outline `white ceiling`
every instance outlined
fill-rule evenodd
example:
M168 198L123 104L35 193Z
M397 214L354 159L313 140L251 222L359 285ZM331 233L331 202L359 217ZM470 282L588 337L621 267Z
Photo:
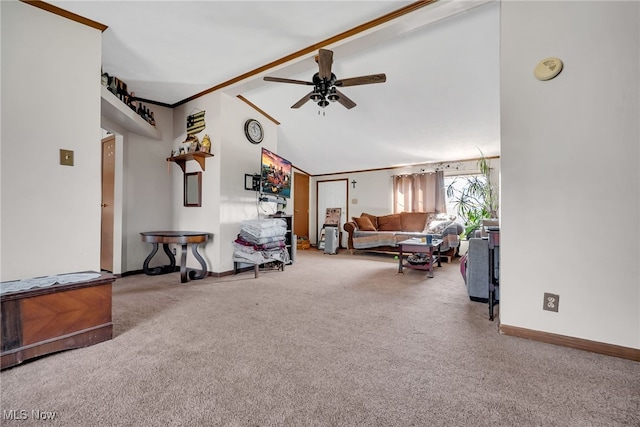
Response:
M241 95L278 121L278 153L302 170L313 175L414 164L477 158L481 151L488 156L499 155L499 2L483 0L440 1L370 30L323 47L334 51L333 71L339 79L385 72L387 83L342 88L342 92L358 104L349 111L336 102L322 110L310 101L298 110L289 107L310 91L310 87L262 81L265 75L309 81L317 69L313 52L220 89L232 96ZM54 5L109 26L103 34L103 70L122 79L137 96L168 104L175 104L192 96L412 3L407 1L50 1ZM257 111L254 117L266 121Z

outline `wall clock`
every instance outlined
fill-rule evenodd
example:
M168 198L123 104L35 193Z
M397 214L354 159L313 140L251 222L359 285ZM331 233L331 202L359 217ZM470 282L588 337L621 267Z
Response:
M247 138L250 142L254 144L258 144L262 141L264 136L263 129L259 121L254 119L250 119L245 122L244 128L245 134Z

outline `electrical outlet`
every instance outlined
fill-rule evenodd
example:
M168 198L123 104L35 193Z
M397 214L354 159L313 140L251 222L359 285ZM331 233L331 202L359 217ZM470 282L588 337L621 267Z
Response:
M173 255L176 256L177 254L176 248L174 248L176 247L172 248Z
M559 302L559 295L555 294L548 293L544 293L543 310L545 310L554 312L558 312Z

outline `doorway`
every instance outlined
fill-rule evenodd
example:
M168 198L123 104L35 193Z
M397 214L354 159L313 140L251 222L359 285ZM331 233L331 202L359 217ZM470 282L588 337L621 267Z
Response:
M316 233L316 242L319 242L326 214L328 209L339 208L341 209L339 226L340 244L341 247L346 247L345 240L347 238L346 233L342 233L342 228L346 222L348 215L347 209L348 193L348 179L336 179L338 180L317 181L316 198L317 213L316 224L317 228Z
M101 270L113 272L114 224L114 204L115 198L114 194L115 172L115 149L116 145L114 135L102 139L102 192L101 201L101 235L100 266Z
M298 238L305 237L309 240L309 176L302 173L294 172L294 213L293 217L294 221L294 233Z

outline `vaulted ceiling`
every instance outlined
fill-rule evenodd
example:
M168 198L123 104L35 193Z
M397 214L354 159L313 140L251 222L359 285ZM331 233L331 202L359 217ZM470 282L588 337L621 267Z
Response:
M483 153L488 156L499 155L499 2L488 0L433 1L94 1L48 1L53 5L109 26L103 34L103 70L122 79L137 96L173 106L215 87L233 97L240 95L280 123L278 127L278 153L302 170L314 175L415 164L473 159ZM335 102L323 109L310 102L298 109L289 108L311 89L306 86L263 81L264 75L310 81L318 66L314 59L319 47L334 51L332 70L339 79L385 72L387 80L381 84L346 87L340 90L358 105L349 110ZM388 20L379 18L408 8L412 11ZM268 120L256 112L255 119Z

